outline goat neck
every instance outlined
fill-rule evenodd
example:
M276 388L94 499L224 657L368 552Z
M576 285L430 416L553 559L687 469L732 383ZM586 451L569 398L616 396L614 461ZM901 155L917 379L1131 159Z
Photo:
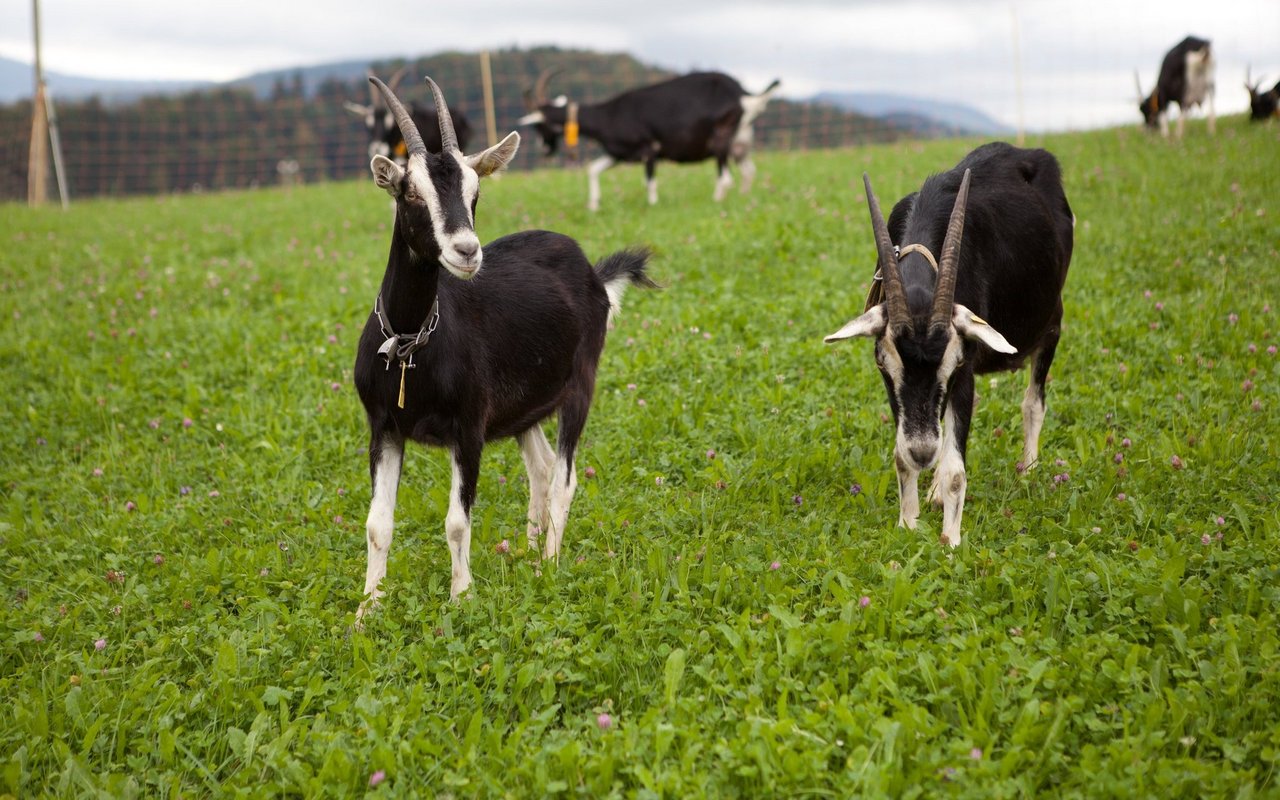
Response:
M401 222L398 215L393 230L387 266L379 291L387 319L395 333L413 333L421 327L430 310L439 288L440 267L437 253L417 253L412 250L401 228Z

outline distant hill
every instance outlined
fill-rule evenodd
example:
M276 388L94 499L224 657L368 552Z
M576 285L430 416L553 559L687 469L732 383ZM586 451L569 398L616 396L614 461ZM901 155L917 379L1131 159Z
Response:
M1002 135L1012 133L1013 128L970 106L952 102L882 93L848 93L822 92L811 99L816 102L826 103L850 111L880 119L923 136L969 135Z
M431 99L422 77L430 74L445 92L451 108L467 115L475 132L472 148L482 142L484 100L479 54L454 51L406 59L340 62L265 72L227 83L198 84L163 81L96 81L49 75L58 104L60 139L73 197L259 187L284 181L281 164L297 163L290 180L340 180L368 176L367 136L362 121L344 109L344 101L368 102L367 69L387 78L406 63L412 76L398 87L402 101L424 103ZM543 69L558 69L549 89L587 103L672 76L673 72L623 53L542 47L492 51L494 114L499 136L512 129L527 111L525 95ZM798 150L843 147L915 136L910 130L828 104L776 99L755 123L755 146L767 150ZM9 102L0 101L0 200L24 197L31 108L15 99L31 96L31 67L10 62ZM517 169L582 164L603 152L587 136L576 151L565 147L547 155L535 131L525 128L525 141L511 167Z
M46 85L57 100L77 100L95 96L110 104L131 102L147 95L176 93L211 86L211 82L151 80L145 81L123 80L105 80L65 74L46 70L45 75ZM0 103L7 104L30 98L33 94L34 80L34 68L32 64L7 58L0 57Z
M335 81L346 83L355 82L364 77L371 64L376 63L377 59L364 59L260 72L229 82L227 86L251 88L258 97L266 97L282 86L294 91L300 88L303 97L314 97L326 82Z

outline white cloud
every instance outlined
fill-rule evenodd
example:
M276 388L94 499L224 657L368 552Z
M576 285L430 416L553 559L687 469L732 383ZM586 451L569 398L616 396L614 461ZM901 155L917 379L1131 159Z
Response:
M1246 102L1241 83L1246 62L1256 74L1280 75L1275 35L1280 31L1280 3L1275 0L966 0L804 0L800 2L651 0L645 3L606 5L593 0L475 0L453 15L428 6L375 7L342 0L313 0L304 7L258 0L226 0L216 3L174 3L170 0L43 0L44 58L47 69L93 77L226 80L263 70L344 60L415 56L441 51L552 44L631 53L643 60L673 69L716 68L732 73L751 89L781 76L784 96L803 97L821 90L885 91L971 103L1011 124L1018 117L1014 75L1013 8L1020 28L1026 121L1031 128L1081 127L1136 119L1131 102L1135 67L1150 84L1165 50L1189 33L1212 38L1219 55L1219 110L1241 110ZM31 60L30 4L13 1L0 4L0 55Z

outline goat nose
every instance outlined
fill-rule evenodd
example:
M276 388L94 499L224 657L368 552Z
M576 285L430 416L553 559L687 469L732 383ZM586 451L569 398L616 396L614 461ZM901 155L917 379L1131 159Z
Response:
M924 444L914 444L909 447L909 451L912 458L920 468L927 468L931 463L935 455L936 448L930 445Z
M454 249L456 253L464 259L469 260L473 259L479 249L479 242L464 242L455 244Z

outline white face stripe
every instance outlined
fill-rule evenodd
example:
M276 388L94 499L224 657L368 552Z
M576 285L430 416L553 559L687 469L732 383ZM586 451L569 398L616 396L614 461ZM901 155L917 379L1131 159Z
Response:
M460 161L460 167L463 171L463 192L469 226L450 233L445 232L443 207L434 184L430 178L425 158L420 154L415 154L410 157L406 171L416 200L408 201L425 203L432 221L433 233L440 249L440 263L458 278L469 279L480 269L482 257L471 211L471 201L477 196L479 178L473 169L462 162L459 153L451 154ZM467 257L459 254L458 249L473 250L473 256Z
M904 459L912 458L913 448L932 447L935 460L940 453L941 424L936 420L930 433L908 436L905 428L906 422L912 411L904 401L903 391L905 374L905 365L894 344L896 333L893 328L887 328L878 343L878 353L884 370L888 375L899 410L895 435L895 451ZM952 326L949 330L949 340L942 359L935 373L935 380L940 390L938 396L945 396L945 390L953 373L963 361L963 340Z
M963 342L953 325L949 330L949 340L941 363L936 374L940 386L946 386L955 370L963 360Z

